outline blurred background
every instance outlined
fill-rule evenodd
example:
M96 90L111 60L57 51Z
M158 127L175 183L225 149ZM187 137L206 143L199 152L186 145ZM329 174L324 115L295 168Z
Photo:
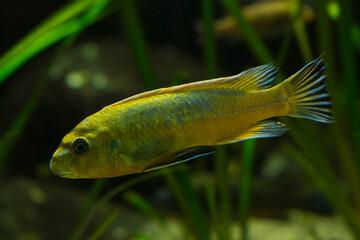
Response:
M360 239L360 140L358 83L360 47L360 19L356 15L360 2L353 0L247 0L176 0L172 1L118 0L76 0L72 1L16 0L2 2L0 14L0 239L38 240L57 239L195 239L244 240L297 239L332 240ZM324 57L327 67L327 85L332 99L335 122L329 125L301 119L280 118L291 128L288 133L278 138L246 141L218 148L216 154L157 171L108 179L90 180L63 179L50 173L48 164L62 137L83 119L105 106L135 94L151 89L235 74L258 65L272 63L280 69L274 86L320 55Z

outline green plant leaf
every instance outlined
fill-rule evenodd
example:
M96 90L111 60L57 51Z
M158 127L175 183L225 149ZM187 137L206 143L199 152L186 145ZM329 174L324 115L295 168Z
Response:
M64 38L70 35L80 31L89 25L95 22L99 16L100 13L109 1L110 0L79 0L71 3L66 6L47 19L37 27L0 58L0 84L11 74L32 57L52 45Z

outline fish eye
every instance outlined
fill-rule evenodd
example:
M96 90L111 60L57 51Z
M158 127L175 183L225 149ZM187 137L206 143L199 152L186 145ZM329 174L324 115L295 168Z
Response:
M77 138L72 142L71 147L73 151L79 154L84 154L88 151L89 147L89 144L85 138Z

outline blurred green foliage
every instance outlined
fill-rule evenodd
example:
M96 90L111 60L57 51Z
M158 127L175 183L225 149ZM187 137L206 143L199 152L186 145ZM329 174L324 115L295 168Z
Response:
M260 64L285 60L290 38L294 35L305 63L309 61L315 56L325 53L324 57L328 67L328 86L332 96L335 123L327 126L324 134L318 135L313 123L294 120L285 120L292 130L288 132L293 141L281 143L284 152L299 164L328 199L337 214L343 218L355 239L360 239L360 140L358 78L356 59L359 55L359 27L352 18L352 0L335 1L315 0L317 32L315 37L318 44L316 52L312 50L305 26L299 14L302 0L290 1L292 5L292 25L278 52L270 52L264 42L245 18L241 6L234 0L218 0L219 5L237 20L238 26L243 31L246 44ZM55 57L69 47L82 30L111 13L117 13L136 59L146 87L150 89L159 87L147 52L146 41L138 16L135 0L79 0L71 2L39 25L0 58L0 85L23 64L43 50L63 40ZM197 239L209 239L213 228L218 239L230 239L230 225L232 218L233 207L230 201L230 190L228 176L228 161L226 148L219 148L215 160L217 183L210 183L205 187L207 206L203 205L190 183L189 172L185 169L175 173L167 169L135 178L111 191L94 207L94 200L104 182L97 182L89 196L89 200L84 209L83 214L69 239L79 239L96 210L120 192L139 182L156 175L163 175L171 188L186 219L189 233ZM242 169L239 180L238 220L242 230L242 239L247 239L247 217L251 214L250 199L253 160L256 155L256 145L254 140L243 142L243 155L238 157L242 164ZM9 128L0 138L0 172L12 149L46 87L46 75ZM217 77L216 46L212 27L214 16L214 0L201 0L204 35L204 58L209 78ZM162 218L141 195L134 192L126 192L125 198L147 214L158 220ZM116 211L107 217L89 239L98 239L120 212ZM112 10L106 8L113 3ZM347 185L347 190L342 187L343 183ZM335 170L335 166L340 166L339 171ZM211 216L210 220L206 218L207 213ZM326 146L330 139L331 146Z

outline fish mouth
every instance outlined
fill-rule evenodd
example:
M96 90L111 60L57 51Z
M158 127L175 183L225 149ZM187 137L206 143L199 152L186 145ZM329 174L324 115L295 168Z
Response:
M51 172L55 175L57 175L61 177L68 178L75 178L75 176L74 172L69 171L65 170L61 170L61 171L56 170L57 167L54 168L53 159L52 159L49 164L49 168Z

